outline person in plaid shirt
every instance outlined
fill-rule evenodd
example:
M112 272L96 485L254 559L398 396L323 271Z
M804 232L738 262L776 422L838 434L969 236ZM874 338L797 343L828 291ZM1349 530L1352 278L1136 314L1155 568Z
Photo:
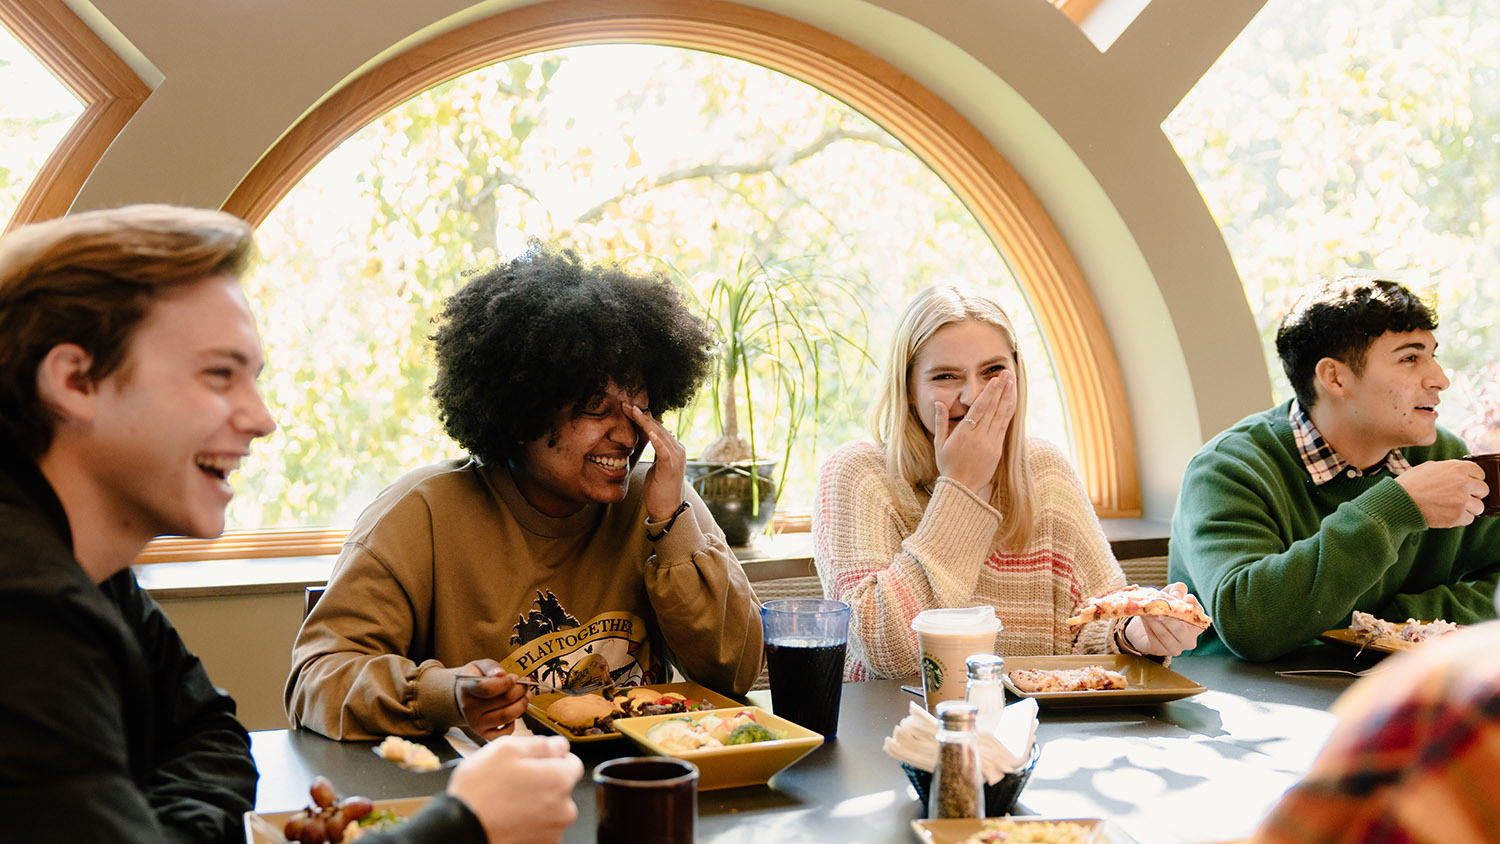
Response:
M1335 842L1441 842L1447 844L1494 842L1500 834L1500 789L1493 778L1500 769L1500 620L1452 633L1386 661L1379 672L1356 683L1333 707L1341 722L1305 778L1286 793L1251 840L1255 844L1331 844Z

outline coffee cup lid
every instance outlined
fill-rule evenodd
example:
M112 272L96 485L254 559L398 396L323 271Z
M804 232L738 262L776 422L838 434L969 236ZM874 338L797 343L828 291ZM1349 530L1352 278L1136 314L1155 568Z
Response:
M1001 622L997 617L993 606L986 605L977 607L932 609L919 612L911 623L911 629L919 633L975 633L996 632L1001 629Z

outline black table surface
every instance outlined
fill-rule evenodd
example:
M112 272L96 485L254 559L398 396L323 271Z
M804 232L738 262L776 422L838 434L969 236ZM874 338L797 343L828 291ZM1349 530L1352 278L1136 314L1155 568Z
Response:
M1041 708L1038 735L1042 753L1017 811L1054 817L1109 818L1128 836L1142 842L1212 842L1244 838L1285 789L1306 770L1333 727L1329 704L1356 679L1352 674L1284 675L1278 672L1309 669L1359 671L1379 664L1380 656L1333 645L1310 645L1271 663L1249 663L1227 656L1184 656L1173 661L1170 669L1208 688L1207 692L1179 700L1145 706L1077 709ZM916 698L900 688L909 681L886 680L844 685L838 735L762 786L700 792L697 840L702 844L749 842L913 842L910 822L924 814L897 762L883 753L882 743ZM373 755L373 742L335 742L304 730L252 732L253 751L261 776L256 810L267 813L300 808L307 801L307 786L316 774L328 775L342 792L384 798L431 794L443 789L448 771L420 774L405 772ZM592 842L595 831L594 787L587 774L574 791L581 816L564 837L566 842ZM639 752L625 739L574 745L588 770L605 759ZM428 743L445 759L456 755L440 737ZM767 692L752 692L748 700L770 709Z

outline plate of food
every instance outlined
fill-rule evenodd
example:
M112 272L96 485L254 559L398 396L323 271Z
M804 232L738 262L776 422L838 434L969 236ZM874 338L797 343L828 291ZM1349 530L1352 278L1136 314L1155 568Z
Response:
M774 775L797 761L824 742L822 735L754 706L736 706L700 712L626 718L615 722L615 728L648 753L691 761L699 768L699 791L765 784Z
M608 698L598 693L571 696L559 693L533 695L527 715L538 724L575 742L615 741L621 737L612 724L618 719L648 715L675 714L740 706L739 702L691 681L619 688Z
M1125 706L1161 703L1198 694L1206 690L1203 686L1145 657L1114 654L1026 657L1006 657L1003 682L1010 691L1018 696L1034 698L1043 707L1080 707Z
M1354 611L1350 626L1326 631L1318 637L1325 641L1388 653L1410 649L1424 642L1460 630L1460 625L1440 619L1429 621L1410 619L1403 623L1392 622L1361 611Z
M339 795L327 778L319 776L312 781L309 805L302 810L272 813L245 812L244 819L247 844L320 844L328 840L328 828L333 825L342 828L342 842L351 842L371 832L396 828L421 810L431 798L419 797L373 800L358 796Z
M910 823L918 841L924 844L989 844L1002 841L1008 844L1135 844L1134 839L1114 824L1100 819L1054 818L1024 816L1007 818L914 820Z

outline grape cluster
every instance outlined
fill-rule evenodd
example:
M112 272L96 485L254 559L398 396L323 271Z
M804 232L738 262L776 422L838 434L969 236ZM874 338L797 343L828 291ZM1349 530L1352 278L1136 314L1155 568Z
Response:
M365 817L374 809L370 798L359 796L340 798L329 780L321 775L313 779L309 791L313 804L292 816L284 826L283 833L288 842L300 842L304 844L341 844L347 824Z

